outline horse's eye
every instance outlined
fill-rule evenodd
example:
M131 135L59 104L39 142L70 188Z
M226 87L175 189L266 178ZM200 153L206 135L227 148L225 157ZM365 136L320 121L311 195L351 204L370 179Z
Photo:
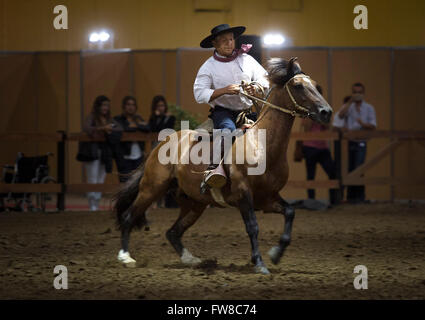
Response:
M296 90L300 90L303 89L303 84L299 83L300 84L295 84L294 87Z

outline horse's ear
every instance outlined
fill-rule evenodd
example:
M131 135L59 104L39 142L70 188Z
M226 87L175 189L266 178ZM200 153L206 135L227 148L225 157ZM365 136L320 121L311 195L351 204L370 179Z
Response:
M292 57L289 62L288 65L288 69L289 73L293 73L294 69L294 65L295 61L299 58L295 57Z

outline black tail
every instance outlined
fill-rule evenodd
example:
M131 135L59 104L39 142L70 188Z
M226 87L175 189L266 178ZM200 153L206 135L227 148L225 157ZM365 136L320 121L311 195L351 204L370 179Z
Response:
M116 214L116 223L118 228L122 230L125 224L129 225L130 229L134 226L140 228L147 223L146 218L144 211L142 214L134 215L132 217L131 207L135 200L139 192L139 185L144 173L144 164L132 173L129 179L119 191L115 194L113 199L115 202L114 206L114 210Z

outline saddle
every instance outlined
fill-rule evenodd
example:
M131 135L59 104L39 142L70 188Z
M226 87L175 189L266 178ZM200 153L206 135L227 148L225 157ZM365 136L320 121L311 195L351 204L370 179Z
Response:
M235 124L237 129L241 129L246 125L250 125L254 124L254 120L250 119L251 109L245 109L238 114ZM213 133L214 125L212 118L208 118L208 119L198 126L195 130L197 129L201 129L205 130L210 133L210 137Z

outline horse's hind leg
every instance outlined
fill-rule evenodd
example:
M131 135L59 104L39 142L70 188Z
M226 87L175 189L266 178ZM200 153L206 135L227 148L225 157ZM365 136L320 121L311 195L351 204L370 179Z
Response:
M271 248L268 253L271 260L273 264L278 264L286 249L289 245L291 241L291 235L294 217L295 217L295 211L293 207L288 204L285 200L279 197L276 203L274 203L274 208L273 212L282 213L285 218L284 231L279 240L279 244ZM271 211L264 211L265 213L269 213Z
M187 196L183 194L179 196L179 202L181 210L179 216L177 220L171 228L166 232L166 236L169 241L174 248L181 259L183 263L192 265L200 263L202 261L200 259L192 255L183 245L181 239L185 231L194 224L201 215L207 206L197 202L187 197Z
M118 256L118 260L128 267L136 267L136 260L131 257L129 251L129 240L131 231L134 227L141 228L147 224L146 215L146 211L153 202L159 198L165 193L170 182L169 180L165 179L160 183L153 184L146 179L141 182L140 190L134 202L123 215L123 220L120 225L121 231L121 244L122 248L119 252Z

